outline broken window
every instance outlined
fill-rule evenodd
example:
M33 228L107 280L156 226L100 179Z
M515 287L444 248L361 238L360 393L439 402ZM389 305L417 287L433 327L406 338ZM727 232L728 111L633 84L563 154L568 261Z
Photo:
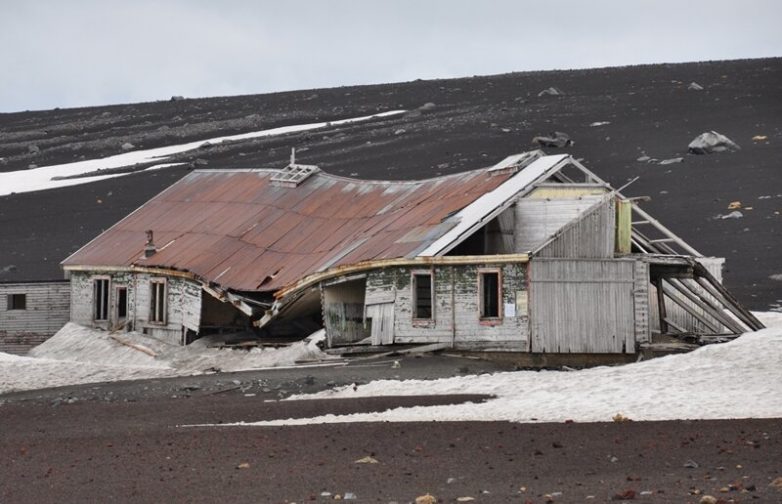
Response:
M419 319L433 319L433 301L432 297L433 291L432 273L415 273L413 276L414 302L415 311L414 312L414 318Z
M109 278L97 278L93 280L93 295L94 311L93 318L97 321L103 321L108 320L109 306Z
M116 292L116 320L119 321L127 319L127 287L117 287Z
M7 294L7 310L26 310L26 294Z
M164 324L166 323L166 284L165 279L155 279L150 282L151 290L151 297L149 322Z
M482 319L491 318L500 318L500 275L499 271L484 271L479 273L480 309L480 316Z

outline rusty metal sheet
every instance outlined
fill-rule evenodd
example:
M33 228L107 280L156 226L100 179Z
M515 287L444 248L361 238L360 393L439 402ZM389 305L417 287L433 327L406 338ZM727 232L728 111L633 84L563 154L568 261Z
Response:
M495 175L483 170L412 182L363 181L320 173L315 174L296 187L279 186L271 181L273 170L206 170L193 172L177 182L64 261L63 265L100 266L150 266L187 271L227 288L244 291L275 291L323 268L371 260L407 257L448 229L441 221L506 181L512 174ZM152 229L158 252L150 258L143 258L146 229Z

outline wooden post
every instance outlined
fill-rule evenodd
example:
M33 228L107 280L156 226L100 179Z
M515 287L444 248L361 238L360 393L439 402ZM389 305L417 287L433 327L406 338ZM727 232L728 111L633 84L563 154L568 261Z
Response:
M653 282L656 288L657 293L658 307L659 320L660 330L661 334L668 334L668 328L666 320L665 298L663 290L664 289L662 277L657 277Z

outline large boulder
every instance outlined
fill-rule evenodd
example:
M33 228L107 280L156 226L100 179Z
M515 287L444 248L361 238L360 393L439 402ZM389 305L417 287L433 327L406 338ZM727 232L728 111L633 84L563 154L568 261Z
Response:
M710 154L716 152L722 152L728 150L733 151L741 149L737 144L727 137L715 131L709 131L701 134L689 143L688 148L688 152L699 155L706 154Z

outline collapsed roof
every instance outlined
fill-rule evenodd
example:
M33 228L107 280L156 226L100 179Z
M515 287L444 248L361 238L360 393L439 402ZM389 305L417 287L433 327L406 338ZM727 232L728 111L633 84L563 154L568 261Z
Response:
M227 290L273 292L316 272L365 261L444 254L468 235L470 231L513 200L522 190L574 160L567 155L544 156L538 151L525 155L512 156L493 167L425 180L408 182L355 180L312 170L293 182L280 170L198 170L184 177L62 262L65 269L142 267L186 271L205 282ZM145 254L145 237L148 230L153 232L154 254Z

